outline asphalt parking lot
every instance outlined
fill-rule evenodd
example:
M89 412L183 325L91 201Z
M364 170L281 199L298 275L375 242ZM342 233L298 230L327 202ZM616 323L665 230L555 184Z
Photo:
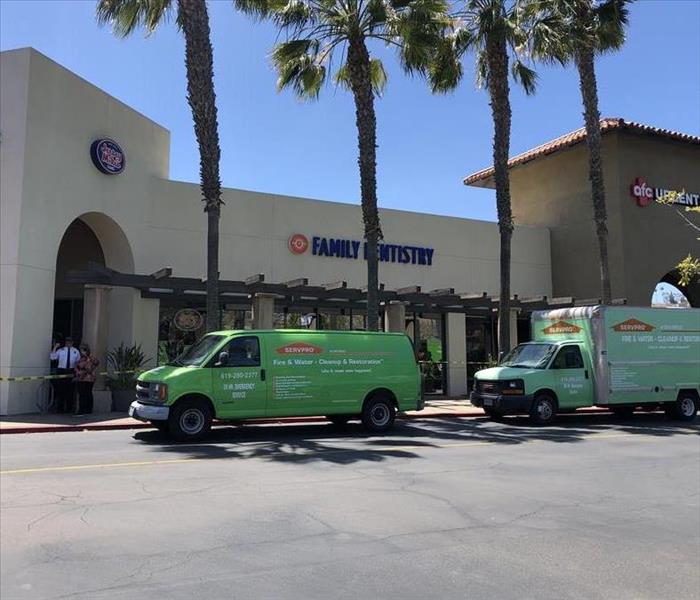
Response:
M496 424L480 418L401 421L390 435L369 437L355 424L342 431L326 424L228 427L215 430L208 440L194 445L174 445L152 430L3 435L0 439L0 544L2 554L0 596L3 600L65 598L80 599L193 598L280 599L383 598L394 599L533 598L700 599L700 427L667 422L658 414L642 414L622 423L607 415L571 415L550 428L534 428L520 418Z

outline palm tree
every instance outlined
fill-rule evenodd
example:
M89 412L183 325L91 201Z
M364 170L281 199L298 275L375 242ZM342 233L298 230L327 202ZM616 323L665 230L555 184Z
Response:
M434 92L447 92L457 86L462 76L461 58L468 52L472 51L476 54L477 76L479 84L488 90L494 127L493 148L494 177L496 188L497 212L500 237L500 292L498 312L499 325L498 338L499 353L503 355L510 347L510 280L511 242L513 227L509 181L508 163L510 147L511 115L509 79L511 75L523 88L528 95L535 92L536 74L519 59L518 51L525 40L524 33L520 26L521 13L517 2L506 0L466 0L455 14L456 25L443 39L436 48L433 60L428 70L428 78Z
M316 99L336 59L335 81L352 92L355 105L359 155L358 159L364 232L367 248L367 329L377 331L379 323L378 245L382 235L377 205L375 96L380 96L386 83L387 76L381 60L372 57L368 43L375 40L398 48L404 67L408 70L420 68L429 59L431 45L436 41L447 21L445 0L306 0L234 0L238 8L258 18L271 20L286 36L285 41L277 44L272 51L272 61L278 73L278 89L289 87L301 98Z
M195 133L200 153L200 183L207 220L207 278L206 285L207 331L219 330L220 322L219 297L219 224L222 201L219 170L220 152L216 105L213 78L213 57L206 0L97 0L97 20L102 24L111 24L115 35L126 37L138 28L144 28L148 34L153 32L159 24L166 21L176 13L176 21L185 38L185 60L187 76L188 100L192 113Z
M548 33L544 35L536 34L531 36L532 53L535 58L546 61L555 61L565 65L573 61L577 68L584 111L587 145L589 153L589 176L591 187L594 218L599 250L599 260L601 287L601 303L610 304L612 300L608 255L607 213L602 161L602 149L599 106L595 68L595 56L604 52L618 50L625 42L624 30L628 19L627 5L631 0L532 0L526 9L534 27Z

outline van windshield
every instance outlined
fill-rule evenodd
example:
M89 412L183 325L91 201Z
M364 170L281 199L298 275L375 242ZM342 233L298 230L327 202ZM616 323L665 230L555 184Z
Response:
M219 335L207 335L191 346L177 358L167 364L171 366L200 366L216 347L225 339L225 336Z
M541 343L543 344L525 344L519 345L510 351L503 359L499 366L504 366L516 368L524 368L545 369L556 348L554 344Z

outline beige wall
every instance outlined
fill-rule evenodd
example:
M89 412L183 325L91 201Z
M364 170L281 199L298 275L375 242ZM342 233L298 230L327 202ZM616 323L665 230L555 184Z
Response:
M661 205L655 202L641 208L630 194L630 186L637 177L644 177L649 184L656 187L700 193L700 145L620 133L618 142L620 150L617 159L619 177L616 190L622 226L625 263L625 287L629 303L637 305L648 305L656 284L684 258L690 253L698 254L697 232L687 225L676 212L684 207Z
M599 296L599 277L598 258L587 167L587 151L585 145L578 145L516 168L511 171L511 184L514 223L549 227L551 239L552 282L554 295L590 298ZM622 258L623 250L618 206L611 204L608 211L608 226L610 234L609 254L614 296L621 297L625 295ZM616 142L605 136L603 148L605 184L608 189L617 189L616 169L607 168L616 157Z
M700 146L644 135L614 132L603 135L603 162L607 202L609 259L613 297L626 298L631 305L650 305L652 292L659 280L693 249L695 236L676 213L674 208L653 203L646 207L639 207L630 194L630 186L636 177L645 176L650 185L694 192L700 191ZM551 233L552 286L554 295L593 298L600 296L598 255L588 174L588 154L585 142L514 168L511 172L511 184L514 219L516 223L548 227Z
M149 273L170 265L176 276L203 277L205 273L206 222L198 186L168 180L169 132L33 50L2 52L2 144L0 148L3 169L2 276L2 360L0 366L1 375L46 374L52 322L56 260L60 241L71 222L79 216L92 230L102 246L106 266L125 272ZM221 224L221 277L238 280L260 272L273 283L306 276L315 284L343 280L354 286L362 286L367 278L365 261L290 254L286 243L292 233L356 239L363 237L359 206L226 189ZM498 230L494 223L385 210L381 214L386 242L434 247L433 266L380 263L380 279L389 288L421 284L426 290L453 287L462 292L498 292ZM109 293L109 347L122 341L142 343L148 355L156 354L158 301L143 299L133 289L114 289ZM549 230L524 226L514 232L512 291L523 296L551 294ZM121 175L107 176L96 170L89 157L90 142L103 136L115 139L126 153L126 169ZM29 384L3 384L0 414L32 411L40 390Z

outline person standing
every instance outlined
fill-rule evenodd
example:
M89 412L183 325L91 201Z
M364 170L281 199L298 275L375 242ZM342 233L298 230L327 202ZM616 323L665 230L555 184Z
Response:
M72 411L75 393L75 385L73 381L75 367L80 357L80 353L73 345L73 341L71 337L66 337L64 341L63 347L57 348L56 345L50 355L50 360L57 360L57 374L71 376L56 380L58 383L57 413L67 413Z
M93 410L93 396L92 391L96 377L96 371L99 364L99 360L91 355L90 347L86 344L80 344L80 358L75 367L75 371L78 395L78 402L77 415L91 414Z

